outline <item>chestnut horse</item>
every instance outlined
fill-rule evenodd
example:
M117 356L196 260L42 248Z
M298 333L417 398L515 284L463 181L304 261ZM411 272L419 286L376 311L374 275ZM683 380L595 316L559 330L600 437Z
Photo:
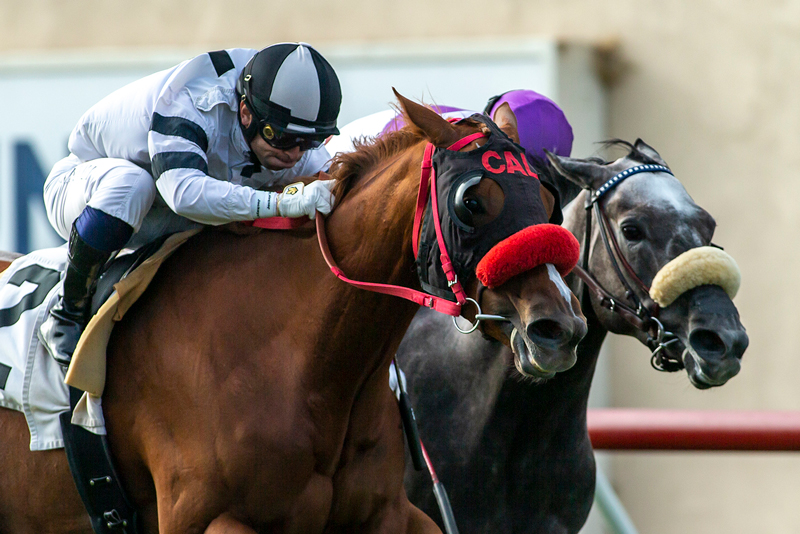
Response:
M709 213L694 203L678 179L666 172L644 172L627 176L601 198L600 209L616 246L605 247L596 217L586 241L586 198L622 171L644 165L666 165L659 154L642 141L614 143L628 149L628 154L614 161L572 159L550 155L551 161L560 174L552 177L567 201L580 194L564 208L564 224L589 252L587 271L616 302L616 308L585 287L574 272L566 278L573 292L581 296L589 331L578 347L577 365L545 382L520 379L512 367L513 352L496 340L483 338L478 332L464 337L435 315L420 309L399 348L397 362L405 372L422 439L433 461L439 480L447 487L455 519L462 533L577 533L585 522L592 504L595 484L595 463L586 425L587 402L599 351L608 332L637 337L652 350L648 331L636 327L620 313L622 305L634 309L638 306L626 293L627 285L634 287L640 300L645 296L625 269L621 280L608 252L617 248L640 281L649 285L662 267L678 255L710 243L716 223ZM660 322L674 337L652 359L655 366L662 352L674 371L684 363L689 380L699 389L720 386L737 373L748 339L731 298L718 285L706 284L689 290L659 312ZM428 475L406 468L406 485L410 500L433 517L440 517Z
M21 254L14 253L2 251L0 251L0 274L10 265L13 260L21 256Z
M245 235L206 230L195 236L166 261L145 294L116 326L109 343L107 380L103 400L109 440L122 482L140 513L142 532L218 534L356 532L439 532L434 522L408 501L403 486L404 442L397 402L387 385L391 360L418 306L393 296L365 291L337 280L324 261L313 229L288 232L261 232ZM398 95L409 128L339 159L331 167L338 203L325 224L332 254L347 277L419 289L411 247L421 162L428 141L440 150L487 127L470 119L452 125L433 112ZM19 533L90 533L89 520L73 484L63 450L29 452L29 432L22 413L0 409L0 468L5 482L0 487L0 531ZM480 294L475 274L460 280L468 296L480 301L485 313L507 315L536 360L536 344L527 337L540 321L559 331L559 336L544 340L550 359L561 353L560 371L575 363L575 348L586 328L575 296L566 299L552 282L546 265L537 265ZM480 168L479 143L491 143L491 135L454 153ZM480 183L471 195L476 206L495 206ZM508 135L514 135L513 117L497 121ZM543 188L539 192L548 203L553 200ZM503 330L496 331L501 342L508 343Z

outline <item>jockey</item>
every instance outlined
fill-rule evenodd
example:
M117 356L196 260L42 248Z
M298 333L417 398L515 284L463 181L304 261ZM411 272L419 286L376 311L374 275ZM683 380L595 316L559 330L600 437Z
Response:
M44 185L44 196L48 219L60 235L68 241L68 260L61 298L39 330L39 339L60 365L68 365L83 329L88 321L92 294L101 269L112 253L126 247L133 249L167 234L198 227L275 216L298 217L330 212L334 200L329 190L333 180L320 180L279 193L263 190L269 187L284 186L302 176L311 176L327 168L330 157L322 142L338 132L336 122L341 102L340 83L331 65L312 47L304 43L280 43L261 50L232 49L209 52L129 84L101 100L83 115L69 137L69 155L55 164Z

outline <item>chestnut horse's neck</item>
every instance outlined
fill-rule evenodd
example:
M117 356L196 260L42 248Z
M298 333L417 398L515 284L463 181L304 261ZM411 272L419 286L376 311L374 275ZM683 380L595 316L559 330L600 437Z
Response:
M412 231L421 164L425 143L420 142L402 152L376 164L355 178L347 193L327 220L325 227L333 258L348 278L358 281L389 284L416 289L420 287L415 273L412 246ZM366 358L374 357L373 364L376 368L387 364L400 342L417 309L417 305L397 297L384 295L356 288L335 278L329 273L324 279L332 279L331 296L324 319L326 324L336 324L340 335L323 341L330 344L326 350L336 352L342 351L359 353Z
M333 258L349 278L356 280L419 287L413 272L412 231L416 198L420 180L420 167L425 144L420 142L403 152L376 163L372 169L365 170L358 176L351 177L352 183L349 190L337 204L336 208L328 218L325 226ZM400 268L403 263L407 268Z

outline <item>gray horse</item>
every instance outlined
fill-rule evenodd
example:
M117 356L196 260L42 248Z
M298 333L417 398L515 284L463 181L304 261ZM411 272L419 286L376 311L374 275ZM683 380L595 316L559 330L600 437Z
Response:
M559 176L553 178L567 201L580 192L564 210L564 225L576 235L587 257L583 258L584 280L572 273L566 281L581 300L589 331L578 347L577 365L547 381L525 380L514 370L512 351L502 344L484 339L478 331L464 337L453 329L449 319L423 309L417 314L399 349L397 361L406 374L422 440L449 495L460 530L465 533L576 533L584 524L592 504L595 480L595 463L586 425L587 400L599 352L607 332L637 337L653 351L652 362L657 369L674 371L684 367L696 388L719 387L738 372L748 340L730 296L731 289L711 275L659 307L646 291L662 268L687 253L709 247L716 221L693 201L678 180L672 176L658 153L639 139L636 143L612 142L629 150L627 155L610 163L597 159L580 160L547 155ZM439 517L428 474L407 466L406 485L410 499L432 517ZM624 171L650 165L618 180L600 195L596 192Z

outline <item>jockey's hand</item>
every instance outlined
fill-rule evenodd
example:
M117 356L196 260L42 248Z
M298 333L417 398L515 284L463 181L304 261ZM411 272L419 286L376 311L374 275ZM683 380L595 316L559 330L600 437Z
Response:
M287 185L278 196L278 215L285 217L298 217L307 216L313 219L317 211L323 214L328 214L333 207L335 199L330 191L336 180L317 180L305 185L299 182Z

